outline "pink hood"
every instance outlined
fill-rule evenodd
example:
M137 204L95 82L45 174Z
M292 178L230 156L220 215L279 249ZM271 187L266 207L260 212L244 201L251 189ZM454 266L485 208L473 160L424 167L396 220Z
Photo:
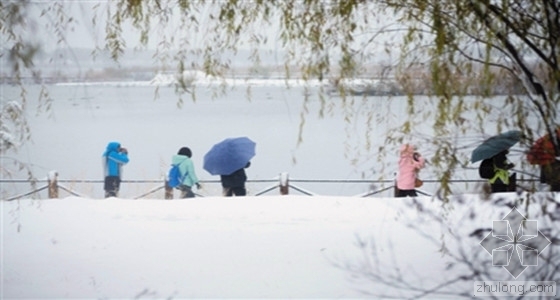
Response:
M425 163L424 157L419 156L418 161L414 160L413 155L415 151L415 147L413 145L405 144L400 147L399 170L397 180L397 187L402 190L411 190L415 188L415 181L417 174L420 169L424 167Z

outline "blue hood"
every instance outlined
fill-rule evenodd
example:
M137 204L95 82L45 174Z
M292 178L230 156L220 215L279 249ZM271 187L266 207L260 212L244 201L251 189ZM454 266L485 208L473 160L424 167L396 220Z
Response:
M119 142L110 142L107 146L105 152L104 151L103 156L107 156L110 152L117 152L121 145Z

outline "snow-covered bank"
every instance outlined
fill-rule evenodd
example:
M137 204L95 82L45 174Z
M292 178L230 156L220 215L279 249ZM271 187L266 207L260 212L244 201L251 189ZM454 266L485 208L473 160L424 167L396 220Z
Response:
M491 195L491 199L482 199L477 195L464 195L453 199L444 208L439 201L428 198L376 198L281 196L229 198L215 197L175 200L90 199L71 197L65 199L0 201L2 249L0 298L67 298L176 298L355 298L383 294L406 299L414 294L409 290L382 285L367 274L374 271L385 278L397 271L401 279L429 290L448 278L469 273L452 256L461 253L477 268L490 268L491 280L512 280L511 276L499 266L486 266L493 259L479 244L482 238L472 234L476 229L492 227L493 221L502 219L511 209L510 204L527 196L513 193ZM471 293L473 281L463 280L445 287L451 300L459 293ZM535 201L547 201L553 211L560 203L560 193L535 196ZM536 205L529 215L542 221L540 206ZM558 235L557 229L544 231L550 238ZM543 255L550 255L556 246L550 245ZM430 295L431 300L442 296Z
M390 204L394 199L371 199L335 197L276 197L220 198L199 198L192 200L134 200L116 199L96 200L71 197L58 200L22 200L2 203L2 241L3 247L2 282L4 298L131 298L140 296L151 298L205 298L209 297L230 298L315 298L363 297L346 273L335 267L334 263L342 263L361 255L355 245L357 235L366 238L374 237L379 243L390 238L397 249L416 249L408 258L421 257L426 262L437 259L439 254L429 246L413 246L420 240L411 229L399 224L396 211Z
M323 80L313 79L305 80L301 78L265 77L220 77L208 75L201 71L193 70L189 70L184 72L182 77L175 74L158 73L150 80L108 81L90 81L68 82L62 82L55 84L58 86L116 86L123 87L128 86L132 87L136 86L140 87L145 86L175 86L181 81L188 86L206 87L211 86L230 86L228 87L243 86L276 87L327 87L334 89L335 87L331 81L327 79ZM380 80L373 79L359 78L357 79L343 79L338 81L339 84L350 88L362 88L380 83Z

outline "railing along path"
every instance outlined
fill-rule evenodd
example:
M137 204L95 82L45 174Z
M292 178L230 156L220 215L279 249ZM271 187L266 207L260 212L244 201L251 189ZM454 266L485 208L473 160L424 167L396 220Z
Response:
M284 172L279 175L277 179L265 179L247 180L248 183L271 183L271 185L255 193L254 196L260 196L276 189L279 189L281 195L288 195L291 189L308 196L318 195L293 183L330 183L328 184L341 183L382 184L387 186L356 195L352 197L369 197L387 191L396 189L395 180L368 180L346 179L290 179L289 174ZM104 180L78 180L58 179L58 172L50 171L46 179L38 180L4 179L0 179L0 183L29 183L33 185L44 182L46 184L27 192L11 196L2 200L10 201L26 197L40 192L44 190L48 190L48 198L59 198L59 191L62 190L74 196L88 198L89 196L78 192L68 187L63 183L83 183L102 184ZM122 180L121 183L130 183L134 184L145 183L158 183L161 184L131 199L140 199L164 189L164 199L174 199L174 189L168 186L167 178L160 180ZM450 180L449 183L483 183L488 182L485 180ZM201 180L200 182L204 184L209 183L220 183L220 180ZM417 188L416 190L419 194L427 196L432 196L427 192ZM518 181L531 182L536 182L539 180L527 179L518 180ZM424 180L424 183L437 183L437 180ZM205 195L196 194L199 198Z

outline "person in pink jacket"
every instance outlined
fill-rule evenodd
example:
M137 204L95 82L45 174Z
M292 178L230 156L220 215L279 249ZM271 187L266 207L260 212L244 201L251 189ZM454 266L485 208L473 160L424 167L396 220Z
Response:
M403 144L400 149L399 168L397 179L397 188L396 197L404 197L409 196L414 197L418 196L415 190L415 183L419 170L424 167L425 161L423 157L418 153L413 145L407 144Z

